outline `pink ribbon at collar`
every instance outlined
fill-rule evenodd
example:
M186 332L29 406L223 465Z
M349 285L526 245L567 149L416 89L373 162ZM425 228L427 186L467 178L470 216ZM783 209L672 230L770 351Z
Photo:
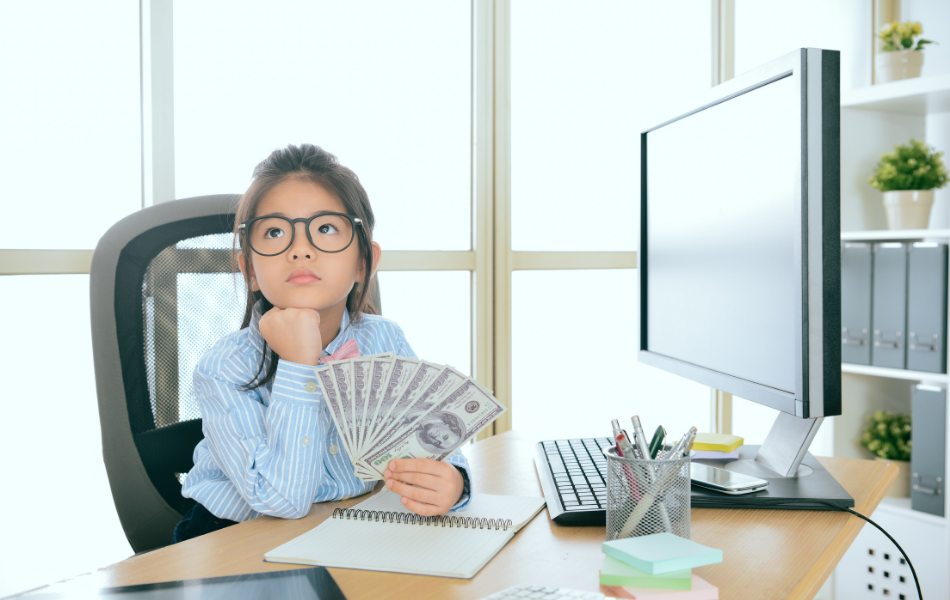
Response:
M328 363L341 360L358 357L360 356L359 348L355 339L350 339L341 346L337 351L326 357L322 357L319 362L323 362Z

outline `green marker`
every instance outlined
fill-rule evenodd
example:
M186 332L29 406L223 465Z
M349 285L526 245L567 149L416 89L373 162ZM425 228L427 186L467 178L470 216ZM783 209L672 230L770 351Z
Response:
M649 450L651 459L655 459L661 448L667 433L663 426L659 426L655 432L649 445Z

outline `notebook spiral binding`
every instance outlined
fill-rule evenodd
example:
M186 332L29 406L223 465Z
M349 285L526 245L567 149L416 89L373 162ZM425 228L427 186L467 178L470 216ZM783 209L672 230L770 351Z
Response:
M332 514L332 518L348 519L415 525L487 529L506 530L514 525L510 519L492 519L449 515L428 517L409 513L336 508Z

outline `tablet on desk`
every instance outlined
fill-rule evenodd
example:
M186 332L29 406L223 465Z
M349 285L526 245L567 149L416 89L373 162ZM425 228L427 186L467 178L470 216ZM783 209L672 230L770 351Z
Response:
M19 596L25 600L49 600L71 598L103 598L137 600L169 600L191 598L234 600L271 598L275 599L292 598L296 600L345 600L345 596L324 566L300 569L210 578L197 579L119 587L98 588L82 578L53 585Z

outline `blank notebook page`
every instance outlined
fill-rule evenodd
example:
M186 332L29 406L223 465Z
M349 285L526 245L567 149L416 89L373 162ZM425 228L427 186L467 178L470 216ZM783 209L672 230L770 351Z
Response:
M454 577L471 578L497 553L518 530L544 507L544 498L497 496L477 494L466 510L449 514L460 518L477 519L511 520L514 526L504 529L399 523L343 517L331 518L310 531L265 554L266 561ZM410 513L401 504L399 495L384 490L350 510Z
M431 525L416 525L330 518L316 528L265 554L267 561L300 563L336 567L471 578L505 545L513 535L513 530L451 528Z

